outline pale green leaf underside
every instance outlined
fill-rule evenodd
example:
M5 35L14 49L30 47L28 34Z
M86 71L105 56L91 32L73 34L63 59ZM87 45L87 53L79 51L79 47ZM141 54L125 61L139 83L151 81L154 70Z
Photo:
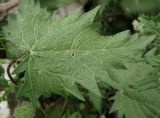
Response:
M133 61L136 54L141 53L145 48L154 38L153 36L139 38L139 36L135 35L131 36L128 31L123 32L116 35L112 37L102 36L97 33L98 24L93 24L94 18L99 8L98 7L91 11L81 16L79 16L78 10L74 13L63 19L55 20L50 18L44 10L38 9L38 6L29 5L28 11L25 15L20 13L17 17L17 24L11 23L6 30L7 31L9 30L10 35L7 35L8 39L13 43L20 49L22 53L26 52L28 56L22 63L24 63L20 65L26 65L26 69L25 80L24 85L20 88L19 93L20 96L28 96L32 101L35 106L36 101L40 95L47 95L51 93L55 93L64 95L71 94L82 100L84 99L77 87L77 83L91 92L99 96L101 96L97 85L97 81L101 81L106 82L114 86L110 78L114 79L113 73L112 69L120 67L124 61ZM33 13L35 8L38 12Z

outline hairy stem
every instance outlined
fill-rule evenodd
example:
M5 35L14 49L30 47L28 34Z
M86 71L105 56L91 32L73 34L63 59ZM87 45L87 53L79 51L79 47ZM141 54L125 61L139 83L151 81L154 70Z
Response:
M13 59L15 60L12 60L9 64L7 68L7 73L9 78L13 84L17 85L19 83L17 81L13 79L12 75L10 73L10 69L14 63L15 64L17 61L17 59Z
M17 58L12 60L9 64L7 68L7 74L11 82L16 85L19 84L17 83L19 82L14 79L13 78L10 72L10 70L12 66L13 65L17 62L19 58L23 56L25 54L21 54L23 55L17 56Z

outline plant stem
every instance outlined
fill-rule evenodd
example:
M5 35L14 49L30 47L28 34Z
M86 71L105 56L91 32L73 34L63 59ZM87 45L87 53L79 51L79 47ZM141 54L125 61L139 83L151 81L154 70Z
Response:
M61 112L58 118L60 118L64 115L66 107L67 107L68 100L69 99L65 98L64 104L63 104Z
M26 53L23 54L19 56L17 56L17 58L12 60L9 64L7 68L7 74L9 78L13 84L17 85L19 83L15 80L14 80L10 72L10 67L11 69L12 65L16 63L20 57L21 57Z
M16 80L15 81L10 73L10 69L14 63L15 64L17 61L17 59L13 59L15 60L12 60L9 64L7 68L7 73L9 78L13 84L17 85L18 84Z

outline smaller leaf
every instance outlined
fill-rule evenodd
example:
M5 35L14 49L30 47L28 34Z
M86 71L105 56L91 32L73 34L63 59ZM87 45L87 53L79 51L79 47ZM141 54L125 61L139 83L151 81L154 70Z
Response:
M1 86L3 90L4 89L7 87L8 87L8 83L6 79L2 76L0 76L0 88Z
M34 116L34 110L31 103L27 102L23 102L21 105L17 106L14 112L14 117L17 118L33 118Z
M8 86L8 82L7 81L4 77L4 70L0 65L0 88L4 89Z
M101 110L102 102L102 98L90 92L89 95L90 100L96 110L99 111Z

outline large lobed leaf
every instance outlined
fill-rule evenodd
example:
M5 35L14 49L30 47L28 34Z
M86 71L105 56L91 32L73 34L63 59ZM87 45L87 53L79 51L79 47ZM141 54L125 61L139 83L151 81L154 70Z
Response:
M81 16L79 16L78 10L67 17L62 19L51 19L46 11L39 8L39 6L35 6L34 3L26 3L24 7L22 4L21 12L18 13L16 23L9 22L9 26L5 30L7 39L17 46L23 56L20 63L18 68L25 71L25 80L23 85L21 85L18 94L20 96L27 96L32 102L35 107L38 98L42 95L48 95L52 93L60 94L65 95L71 94L80 99L85 100L81 94L78 89L77 85L80 85L96 95L101 96L100 92L97 85L97 82L106 82L114 86L112 81L115 79L114 74L113 68L124 68L123 61L134 61L135 56L142 53L145 48L154 38L153 36L144 37L140 37L136 34L137 35L130 35L129 31L122 32L113 36L101 36L97 31L99 27L99 24L94 24L93 21L96 14L99 8L98 7L87 13Z

